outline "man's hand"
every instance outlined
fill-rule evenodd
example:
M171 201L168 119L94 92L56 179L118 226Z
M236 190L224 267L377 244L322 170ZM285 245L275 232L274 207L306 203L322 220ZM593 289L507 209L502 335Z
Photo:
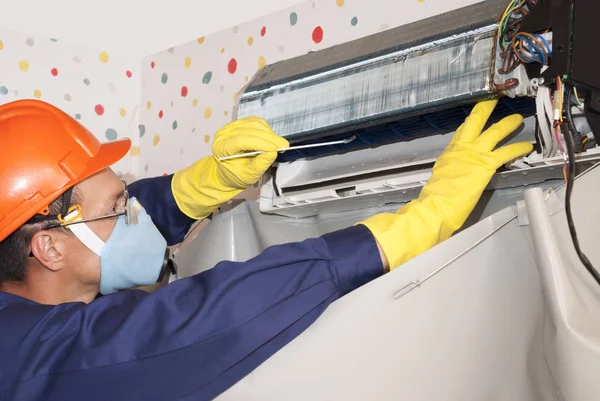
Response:
M511 161L528 154L534 149L530 143L517 143L494 150L497 144L519 127L523 120L521 115L513 115L505 118L482 133L483 129L496 105L498 100L489 100L477 104L465 122L456 132L451 142L434 165L431 178L421 191L419 198L406 205L393 214L387 213L374 216L361 223L368 227L377 240L385 267L393 269L397 267L448 238L462 226L473 210L492 177L498 168Z
M288 141L274 133L265 120L255 117L247 117L233 122L223 127L216 133L212 148L213 155L202 159L191 166L176 173L173 178L172 185L172 191L176 202L181 211L190 217L198 220L209 216L212 212L247 188L256 183L276 159L277 155L276 149L290 146ZM219 161L218 158L254 151L265 152L256 156Z
M231 123L221 129L216 133L212 148L214 158L217 163L220 183L228 188L245 189L256 183L273 163L277 157L276 149L289 147L289 142L273 132L265 120L255 117L246 117ZM222 161L218 158L262 150L264 153L255 156L245 157Z

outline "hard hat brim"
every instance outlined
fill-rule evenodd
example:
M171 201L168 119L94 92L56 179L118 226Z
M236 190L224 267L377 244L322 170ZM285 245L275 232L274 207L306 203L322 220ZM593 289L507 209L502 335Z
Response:
M121 160L129 151L131 147L131 139L125 138L102 144L94 157L89 161L86 169L76 179L71 181L68 186L63 187L43 198L39 199L30 199L36 203L24 207L26 212L13 218L11 223L4 227L0 232L0 242L24 224L35 215L43 212L45 208L69 188L81 182Z
M82 175L82 178L75 183L76 184L84 180L106 168L107 168L119 161L128 153L131 147L131 141L128 137L123 139L105 143L101 145L100 149L94 158L88 163L88 167Z

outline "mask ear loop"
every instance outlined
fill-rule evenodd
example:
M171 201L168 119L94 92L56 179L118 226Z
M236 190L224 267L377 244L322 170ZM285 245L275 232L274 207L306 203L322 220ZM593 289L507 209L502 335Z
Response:
M58 218L62 225L71 231L86 247L99 256L105 244L103 240L88 227L86 223L76 224L72 224L84 219L83 218L80 204L76 204L68 208L68 214L65 216L59 215Z

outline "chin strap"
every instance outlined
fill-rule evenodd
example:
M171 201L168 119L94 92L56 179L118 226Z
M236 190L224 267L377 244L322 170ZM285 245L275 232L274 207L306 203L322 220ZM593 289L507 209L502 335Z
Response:
M157 282L162 282L165 277L168 273L174 275L177 273L177 266L174 260L170 258L170 252L168 248L165 252L165 255L161 271L157 280Z

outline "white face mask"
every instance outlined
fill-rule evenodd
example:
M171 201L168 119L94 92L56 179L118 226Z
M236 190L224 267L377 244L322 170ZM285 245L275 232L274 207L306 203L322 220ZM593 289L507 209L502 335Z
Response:
M100 292L105 295L121 290L139 286L151 285L161 280L167 268L171 268L166 241L145 210L136 199L132 198L129 202L130 213L126 216L119 216L111 235L106 243L93 232L86 223L71 224L66 226L83 244L100 257L101 269ZM66 216L65 221L72 223L82 220L80 216L80 212L77 210Z

